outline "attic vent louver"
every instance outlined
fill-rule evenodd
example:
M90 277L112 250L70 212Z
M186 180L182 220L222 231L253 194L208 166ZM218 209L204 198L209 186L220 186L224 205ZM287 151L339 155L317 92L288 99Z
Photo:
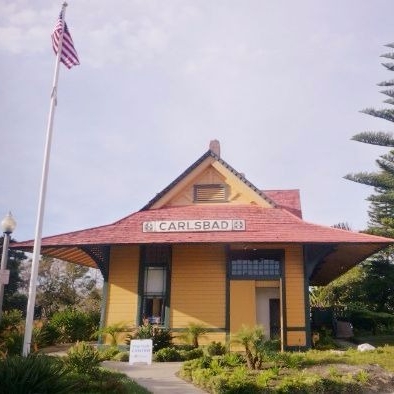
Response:
M222 184L202 184L198 185L194 185L194 202L227 202L227 190L226 185Z

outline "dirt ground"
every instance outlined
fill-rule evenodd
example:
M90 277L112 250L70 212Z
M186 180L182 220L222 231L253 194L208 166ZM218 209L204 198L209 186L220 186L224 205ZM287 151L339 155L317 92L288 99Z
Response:
M377 365L360 365L338 364L330 364L328 365L318 365L308 368L308 372L315 373L325 377L330 377L333 373L337 373L340 375L350 375L354 376L363 371L367 372L369 378L367 383L365 384L363 392L365 394L377 393L382 394L394 394L394 373L389 372Z

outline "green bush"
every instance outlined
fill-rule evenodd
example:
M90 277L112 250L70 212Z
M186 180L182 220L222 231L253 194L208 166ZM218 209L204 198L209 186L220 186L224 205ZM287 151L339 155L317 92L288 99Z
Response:
M94 372L98 367L101 361L100 354L94 347L90 345L85 342L78 342L72 347L68 350L67 355L65 359L66 366L68 370L81 374L90 374Z
M129 352L120 352L118 353L111 359L115 361L128 362L130 357L129 354Z
M155 353L155 360L159 362L182 361L182 358L180 354L176 349L171 347L167 347L159 350Z
M380 312L375 312L367 310L359 309L351 309L346 312L346 318L352 323L353 327L357 330L361 330L370 332L376 335L380 331L384 331L391 330L394 326L394 315L386 313Z
M64 310L56 312L52 317L49 324L59 331L60 333L59 341L64 342L89 341L93 334L98 330L99 316L97 313L87 313L69 308Z
M182 350L189 351L195 349L195 347L193 345L189 344L175 344L174 346L178 351Z
M24 322L23 319L22 312L18 310L11 310L3 313L2 315L2 319L0 323L0 352L9 355L14 355L21 354L23 345Z
M267 353L267 349L265 345L266 339L263 326L259 325L252 327L242 325L241 329L237 332L236 332L232 338L233 343L239 344L243 346L245 350L245 356L248 368L254 370L260 368L262 364Z
M53 325L48 322L44 322L42 326L34 328L34 344L38 347L36 348L41 348L49 346L56 344L59 340L61 333L59 329L54 325Z
M212 357L208 356L204 356L202 357L194 360L186 361L184 362L180 371L180 376L181 376L185 379L191 381L192 379L192 371L199 369L207 369L211 366Z
M225 367L230 367L230 368L239 366L245 364L245 358L239 353L234 352L230 352L222 356L218 359L221 365Z
M190 375L192 383L207 390L210 390L212 386L213 378L216 376L214 372L210 369L194 369L196 370L192 370Z
M66 372L61 361L55 358L42 355L32 354L26 357L15 356L0 360L0 394L10 394L35 393L58 394L74 392L74 383L67 378Z
M222 394L256 394L261 393L261 389L258 385L249 374L245 366L235 367L231 374L226 373L222 373L218 378L214 380L215 386L215 393Z
M19 310L14 309L12 310L6 311L2 313L2 318L0 322L0 333L7 330L17 330L22 322L23 322L23 316L21 311Z
M262 388L266 388L272 380L278 377L279 373L279 368L275 367L262 371L256 378L256 382L258 386Z
M120 351L117 346L105 346L107 347L103 347L98 350L100 356L100 360L102 361L106 360L110 360L114 358Z
M196 359L202 357L204 353L202 348L194 348L190 350L181 350L177 353L179 353L181 357L181 361L190 360Z
M153 325L147 322L142 325L138 327L134 333L127 336L126 344L130 344L130 340L137 339L152 339L153 347L153 352L156 352L162 349L167 348L171 346L173 337L171 331L168 329L160 327L156 325Z
M210 356L223 355L226 353L226 348L222 343L213 341L207 347L207 351Z
M183 330L182 328L181 334L177 337L180 339L184 341L188 344L189 344L193 345L194 349L199 347L199 339L204 336L207 332L207 328L204 325L192 322L189 322L187 326Z

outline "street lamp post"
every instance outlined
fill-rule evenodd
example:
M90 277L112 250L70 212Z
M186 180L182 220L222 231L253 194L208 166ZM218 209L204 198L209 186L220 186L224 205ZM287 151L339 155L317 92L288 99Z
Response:
M16 223L10 211L1 222L1 227L4 234L3 248L0 269L0 322L1 322L3 311L4 286L6 284L8 284L8 277L9 273L6 269L10 236L16 227Z

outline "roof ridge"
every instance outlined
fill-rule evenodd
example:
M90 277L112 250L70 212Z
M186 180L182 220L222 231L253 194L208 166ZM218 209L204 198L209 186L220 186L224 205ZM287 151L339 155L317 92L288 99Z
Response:
M156 202L161 198L170 190L175 186L186 176L193 170L199 166L206 158L211 157L215 159L241 180L245 184L254 191L261 197L269 203L274 207L278 206L277 205L274 200L265 195L263 191L252 184L244 175L240 173L219 156L210 149L206 152L198 159L192 164L176 178L166 187L160 192L144 206L139 210L142 211L147 210Z

